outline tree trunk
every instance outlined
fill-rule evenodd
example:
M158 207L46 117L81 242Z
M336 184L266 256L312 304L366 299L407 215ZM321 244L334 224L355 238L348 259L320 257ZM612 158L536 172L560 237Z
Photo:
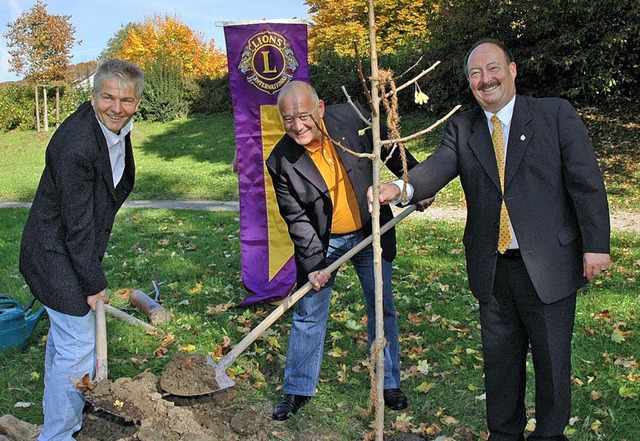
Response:
M39 132L40 130L40 113L39 104L38 89L38 85L34 86L35 106L36 126L37 131Z
M47 93L47 88L43 86L43 127L45 131L48 131L49 126L48 121L48 114Z
M383 292L380 226L380 206L378 197L379 193L381 166L381 147L380 124L380 90L378 72L375 20L373 0L368 0L369 6L368 16L369 22L369 34L371 53L371 66L372 132L374 145L373 158L373 194L372 229L374 262L376 335L374 345L375 351L371 352L376 355L375 365L376 383L376 408L375 429L376 441L383 441L384 435L384 363L385 353L384 348L385 342L383 312Z

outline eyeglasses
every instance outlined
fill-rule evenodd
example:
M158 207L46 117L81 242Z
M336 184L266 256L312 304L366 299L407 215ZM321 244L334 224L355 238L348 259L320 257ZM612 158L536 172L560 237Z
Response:
M290 126L294 124L294 123L297 118L300 122L305 123L313 120L311 113L306 112L308 113L302 113L300 114L296 117L286 116L282 117L283 124L286 126Z

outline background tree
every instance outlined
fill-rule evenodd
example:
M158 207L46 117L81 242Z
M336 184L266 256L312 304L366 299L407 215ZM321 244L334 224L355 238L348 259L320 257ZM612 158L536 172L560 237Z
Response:
M381 66L393 66L397 75L419 60L418 68L423 69L438 60L443 64L428 78L428 93L431 98L425 108L436 115L445 111L450 103L462 101L466 106L475 105L462 70L462 61L468 48L480 38L489 37L500 39L513 51L518 65L518 92L537 96L559 96L567 98L579 106L610 106L630 108L638 108L636 97L640 92L637 70L640 64L640 3L636 0L435 0L429 1L393 0L376 0L377 39ZM317 74L317 79L327 87L317 89L325 97L340 99L339 85L329 79L333 70L342 78L346 72L355 72L356 62L353 56L353 41L357 41L360 48L366 47L366 2L362 0L307 0L314 22L310 27L309 45L312 62L310 76ZM363 65L367 64L368 55L363 49ZM404 103L411 101L400 99L401 111Z
M119 50L114 55L136 63L143 68L161 57L170 61L180 68L185 76L192 79L204 77L218 78L227 74L227 65L226 56L219 50L215 48L214 40L205 41L202 34L193 31L176 16L161 15L154 15L140 24L128 25L124 28L126 35ZM113 45L119 45L119 36L118 33L113 41Z
M121 29L116 32L113 37L108 40L106 48L100 53L99 59L113 58L122 53L125 42L127 40L130 30L139 33L142 32L140 23L130 23L132 22L122 25Z
M10 66L9 70L20 75L24 75L29 82L39 84L49 84L66 80L70 61L70 51L76 41L74 35L76 30L69 21L70 16L47 14L46 4L38 0L28 12L23 13L14 21L7 24L9 31L3 34L7 41L10 57L9 62Z
M310 58L315 61L328 52L333 52L340 56L354 56L354 41L364 52L369 50L368 11L367 2L360 0L308 0L304 3L310 6L310 17L312 23L309 35ZM428 31L424 25L427 3L423 0L376 0L377 21L376 36L380 53L391 53L401 46L424 39Z

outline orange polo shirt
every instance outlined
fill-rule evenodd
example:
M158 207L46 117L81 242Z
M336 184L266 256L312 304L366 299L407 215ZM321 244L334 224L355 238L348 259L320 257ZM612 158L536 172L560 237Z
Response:
M306 148L308 153L320 172L328 188L333 206L332 233L341 234L353 232L360 229L362 225L359 210L359 206L353 188L342 163L337 153L333 144L328 138L324 137L323 145L314 149Z

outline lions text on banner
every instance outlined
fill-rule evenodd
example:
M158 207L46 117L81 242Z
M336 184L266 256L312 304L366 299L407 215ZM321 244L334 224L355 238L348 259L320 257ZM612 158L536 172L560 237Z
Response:
M234 22L224 24L230 85L234 117L239 191L241 270L243 284L250 294L239 306L247 306L264 301L280 301L291 292L296 280L292 245L286 226L279 213L272 185L264 166L264 161L284 133L283 127L276 104L277 94L286 83L292 80L308 81L307 40L307 26L303 20L279 20L278 21Z

